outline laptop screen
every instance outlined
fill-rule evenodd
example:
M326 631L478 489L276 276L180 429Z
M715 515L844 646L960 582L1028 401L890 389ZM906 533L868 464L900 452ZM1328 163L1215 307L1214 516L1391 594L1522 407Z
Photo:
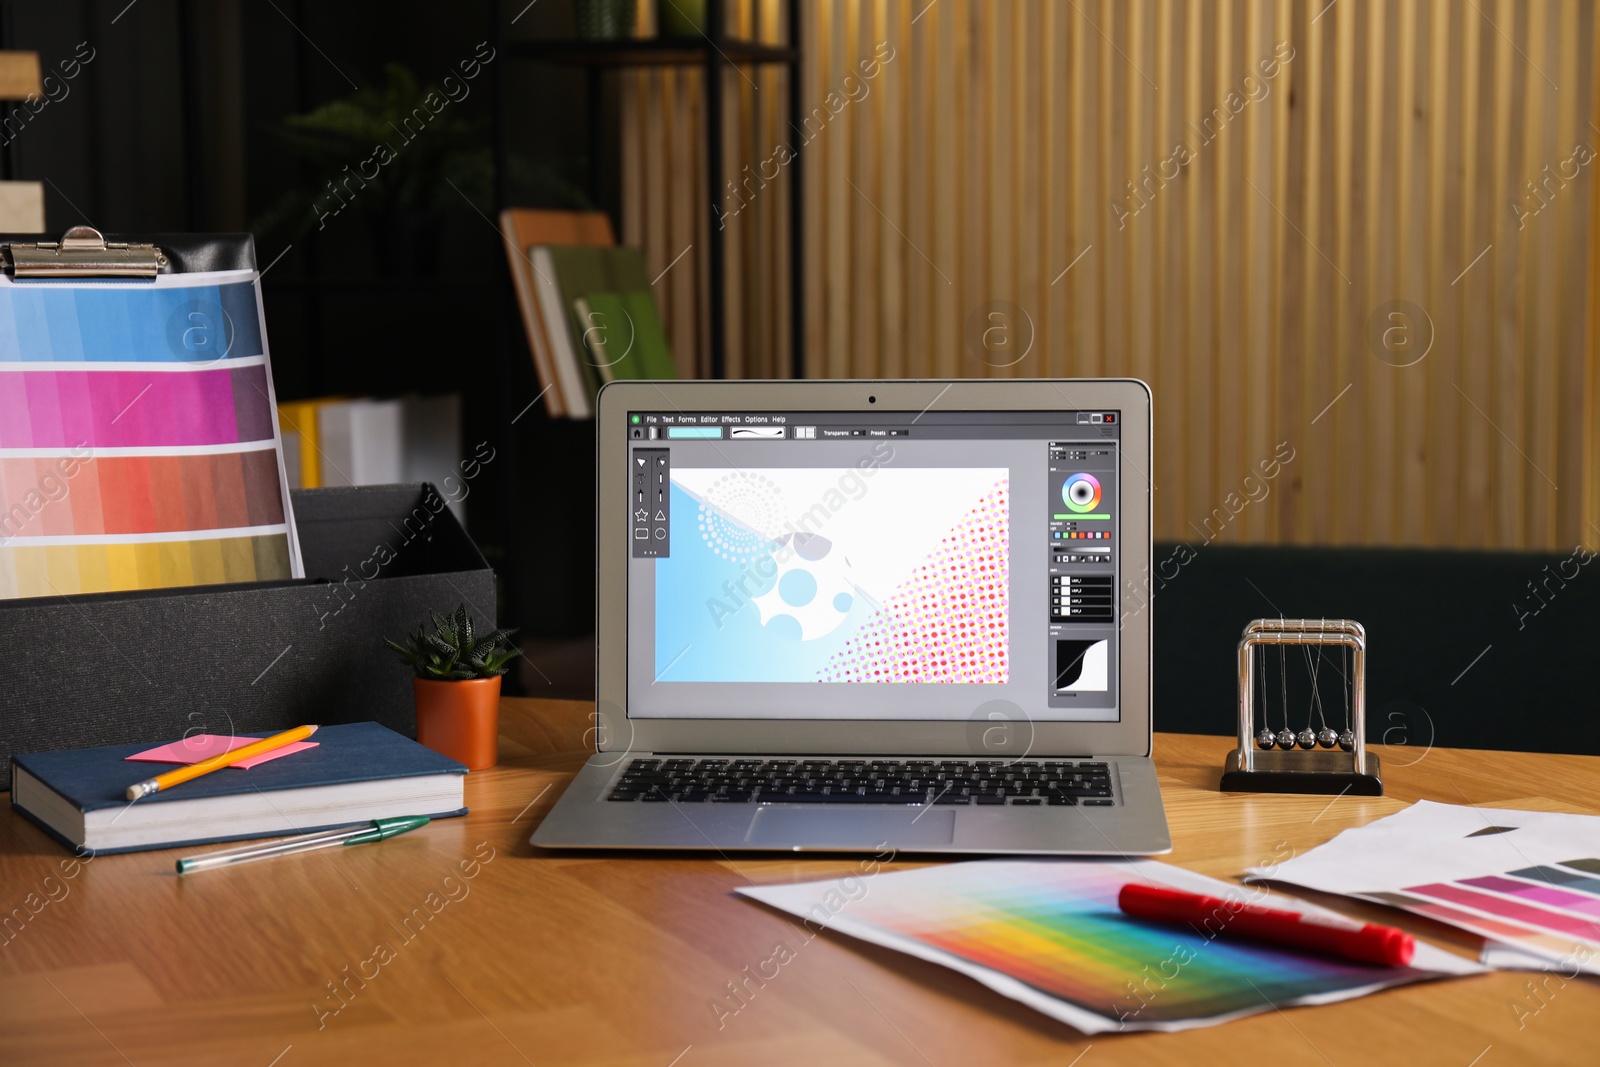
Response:
M629 411L628 709L631 716L693 719L967 720L990 701L1006 701L1037 721L1119 722L1120 415L1118 411L934 411L910 411Z

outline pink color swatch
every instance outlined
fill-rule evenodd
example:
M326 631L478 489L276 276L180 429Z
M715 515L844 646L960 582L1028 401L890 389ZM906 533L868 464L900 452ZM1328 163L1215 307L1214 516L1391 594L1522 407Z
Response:
M1495 876L1461 879L1460 884L1516 897L1526 900L1600 917L1600 899L1549 886L1542 886Z
M1467 906L1554 933L1572 935L1600 942L1600 926L1592 921L1576 919L1560 913L1445 883L1409 887L1404 891Z
M202 734L190 736L179 741L149 749L126 757L128 761L193 764L256 742L262 738ZM317 742L297 741L268 752L241 761L229 766L239 769L247 769L275 759L319 746Z

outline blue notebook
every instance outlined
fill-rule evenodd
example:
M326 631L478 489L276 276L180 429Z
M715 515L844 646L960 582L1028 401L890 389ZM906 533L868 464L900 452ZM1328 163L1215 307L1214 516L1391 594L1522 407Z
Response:
M425 815L435 818L466 814L463 789L467 767L374 722L322 726L313 737L318 746L245 769L225 768L131 803L123 795L128 786L180 765L126 760L160 742L14 755L11 803L16 810L68 845L101 854L262 837L285 836L396 816Z

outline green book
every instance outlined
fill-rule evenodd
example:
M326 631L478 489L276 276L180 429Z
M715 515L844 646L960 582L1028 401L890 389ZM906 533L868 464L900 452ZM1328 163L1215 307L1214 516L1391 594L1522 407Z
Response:
M546 246L545 250L562 298L572 349L592 395L605 380L641 378L665 379L678 377L651 289L641 251L633 248L585 246Z
M587 324L584 341L593 362L607 381L622 379L672 379L677 375L662 325L657 314L653 296L648 292L596 293L577 298L581 320Z
M547 262L554 273L552 280L559 291L559 305L566 328L565 334L555 345L576 362L591 403L604 379L594 357L583 347L587 324L581 322L573 305L574 300L592 293L612 290L607 255L615 249L593 246L542 246L541 251L547 254L536 259L536 263ZM547 318L547 329L553 331L558 328L553 315Z

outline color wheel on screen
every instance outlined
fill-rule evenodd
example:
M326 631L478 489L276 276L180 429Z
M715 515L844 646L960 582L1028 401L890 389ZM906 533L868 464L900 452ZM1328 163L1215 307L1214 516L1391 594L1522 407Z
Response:
M1076 513L1086 513L1095 510L1102 500L1102 488L1099 482L1093 475L1081 472L1070 475L1063 484L1062 493L1063 502L1068 509Z

